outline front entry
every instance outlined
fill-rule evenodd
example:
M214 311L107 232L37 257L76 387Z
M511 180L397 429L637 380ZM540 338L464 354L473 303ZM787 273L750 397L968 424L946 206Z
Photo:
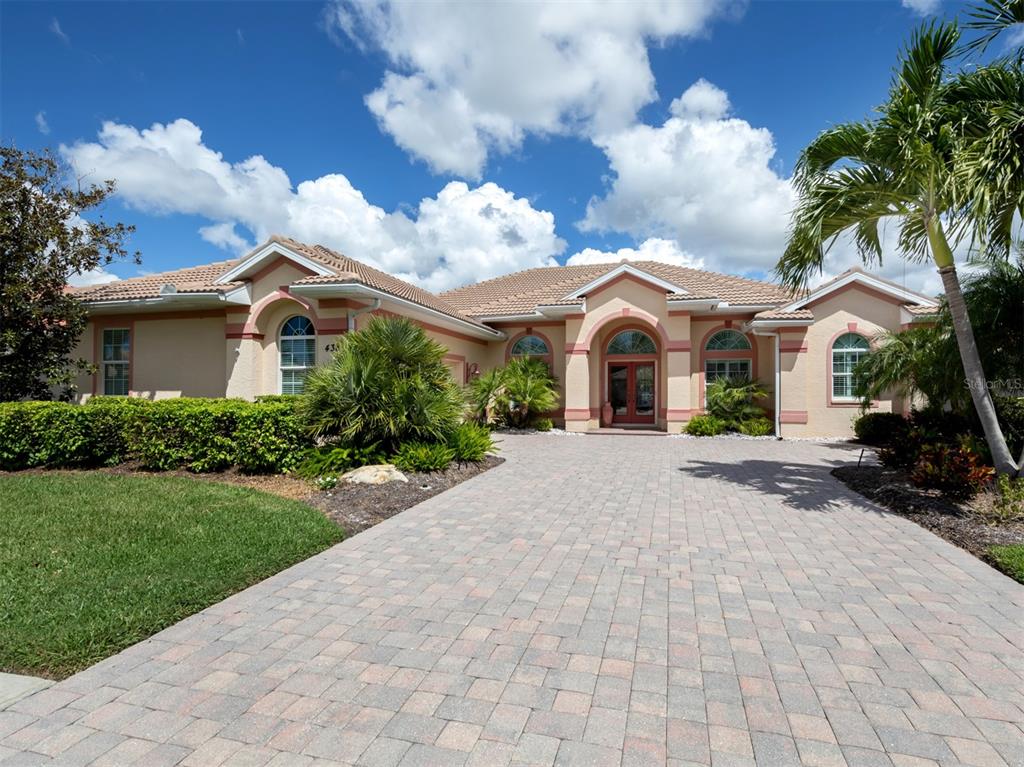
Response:
M623 362L608 362L609 400L612 406L614 423L654 424L655 420L655 367L653 362Z

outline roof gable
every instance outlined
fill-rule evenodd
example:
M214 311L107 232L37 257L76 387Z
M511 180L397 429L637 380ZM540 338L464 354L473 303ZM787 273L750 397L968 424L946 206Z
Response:
M575 300L599 291L602 287L625 276L641 282L646 283L667 293L686 295L688 291L676 284L651 274L628 263L624 262L564 296L562 300Z
M335 275L336 272L324 264L301 253L284 242L276 236L272 236L265 244L259 247L243 258L229 269L217 277L213 284L225 284L250 278L281 257L291 261L314 275L321 276Z
M928 306L938 306L937 302L933 299L902 287L891 281L870 274L858 268L852 268L834 279L824 283L793 302L779 309L783 312L792 312L805 309L833 294L854 287L860 287L889 298L895 303Z

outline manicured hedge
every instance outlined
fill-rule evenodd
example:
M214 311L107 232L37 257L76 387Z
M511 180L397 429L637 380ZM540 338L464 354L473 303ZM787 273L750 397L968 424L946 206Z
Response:
M16 470L36 467L75 468L111 465L137 460L143 468L154 470L185 469L197 472L219 471L233 466L250 473L277 473L293 469L313 442L297 420L293 401L248 402L228 399L170 399L153 402L137 398L94 398L84 405L53 402L0 403L0 470Z

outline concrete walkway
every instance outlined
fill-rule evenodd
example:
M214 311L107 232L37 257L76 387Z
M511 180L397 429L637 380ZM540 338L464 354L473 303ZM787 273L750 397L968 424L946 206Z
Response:
M1024 765L1024 588L908 521L884 513L851 495L827 473L832 465L857 459L857 452L840 445L757 441L539 435L506 438L505 464L225 601L62 683L0 710L0 763L250 765L358 764L363 765L634 765Z

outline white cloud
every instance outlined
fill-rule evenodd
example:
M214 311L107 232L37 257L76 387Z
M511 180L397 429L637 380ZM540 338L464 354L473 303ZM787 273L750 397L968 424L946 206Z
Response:
M703 260L680 249L676 241L657 238L648 238L637 248L624 247L610 252L587 248L571 256L566 263L570 265L604 263L625 261L657 261L684 267L702 268Z
M258 241L275 232L331 247L434 291L525 268L555 264L553 258L564 250L565 244L556 234L553 214L533 208L529 202L490 182L473 188L462 182L450 182L435 196L420 200L414 216L399 210L389 212L373 204L342 174L328 174L293 186L285 171L257 155L233 164L203 143L201 128L184 119L143 129L110 122L103 124L97 141L62 145L61 152L78 174L92 178L117 179L117 194L131 207L159 214L181 213L201 216L212 223L199 229L203 239L238 253L250 244L235 227L244 227Z
M902 0L902 6L911 10L921 16L927 16L937 13L941 5L941 0Z
M35 116L35 120L38 131L44 135L50 135L51 130L46 117L45 111L38 111Z
M527 132L542 135L577 133L588 136L620 130L633 122L639 109L657 97L647 46L702 34L713 16L743 7L743 0L637 0L627 3L586 0L570 3L477 3L449 0L429 3L345 0L332 0L326 14L327 30L337 37L344 36L361 48L382 51L390 64L379 88L366 96L366 105L399 146L437 171L478 179L490 152L506 153L517 149Z
M83 287L104 284L116 281L120 278L101 267L97 268L70 275L68 279L68 284L73 287Z
M784 246L793 196L791 184L770 166L776 150L771 132L729 115L728 94L704 80L699 80L671 104L671 115L662 126L636 125L594 139L607 155L614 176L604 197L592 197L580 226L583 231L626 232L637 238L658 237L675 239L686 251L699 254L711 268L739 273L771 269Z
M70 38L62 29L59 20L55 17L53 17L49 26L50 32L66 45L70 45Z

